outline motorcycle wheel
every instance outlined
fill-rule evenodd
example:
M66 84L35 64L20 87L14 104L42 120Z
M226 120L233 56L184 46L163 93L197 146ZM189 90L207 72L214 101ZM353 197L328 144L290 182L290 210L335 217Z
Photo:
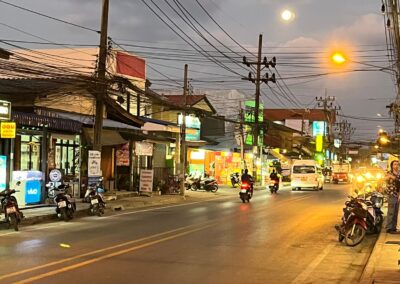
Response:
M243 197L241 197L242 202L245 203L245 198Z
M193 184L191 187L192 192L193 191L197 191L198 187L197 189L197 185Z
M18 220L16 214L11 214L9 217L9 222L11 227L13 227L15 231L18 231L19 229L18 224Z
M375 233L379 233L378 234L381 232L383 221L383 219L382 215L377 215L376 218L377 219L376 224L374 227L375 231Z
M61 208L60 211L61 219L65 221L69 221L69 218L68 213L66 208Z
M366 232L364 228L359 224L353 224L353 226L346 228L345 233L345 242L347 246L351 246L352 247L358 245L364 239ZM354 226L354 231L353 235L351 235L352 231Z
M212 192L214 193L218 191L218 187L219 186L216 185L212 186L211 191Z
M341 242L344 240L344 236L340 233L338 235L338 241Z

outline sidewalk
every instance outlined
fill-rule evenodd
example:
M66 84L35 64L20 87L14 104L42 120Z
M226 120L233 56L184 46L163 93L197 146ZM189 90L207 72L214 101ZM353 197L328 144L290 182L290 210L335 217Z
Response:
M237 190L223 186L215 193L200 191L186 191L184 197L177 195L152 195L154 196L139 195L135 192L125 191L118 191L114 193L105 195L106 202L107 202L105 214L109 214L114 211L119 211L168 204L174 204L186 202L186 201L193 202L216 198L235 195L237 194ZM21 223L22 226L26 226L46 222L54 221L58 219L55 210L55 205L42 205L40 206L27 207L20 210L24 213L24 218ZM88 216L88 210L90 205L81 201L83 199L77 199L76 205L77 209L74 216L76 218ZM4 228L4 215L0 213L0 229Z
M365 284L374 283L400 283L400 250L400 234L390 234L386 233L385 227L383 227L362 275L359 283Z

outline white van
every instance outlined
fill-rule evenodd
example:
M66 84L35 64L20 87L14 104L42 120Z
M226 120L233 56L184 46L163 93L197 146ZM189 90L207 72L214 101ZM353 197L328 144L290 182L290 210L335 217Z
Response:
M324 181L322 173L315 160L294 160L292 165L291 172L291 186L292 190L296 190L296 189L300 190L304 188L318 190L322 190Z

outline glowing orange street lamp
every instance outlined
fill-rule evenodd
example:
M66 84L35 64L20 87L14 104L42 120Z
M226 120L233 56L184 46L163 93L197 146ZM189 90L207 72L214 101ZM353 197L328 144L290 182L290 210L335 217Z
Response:
M340 65L345 64L343 63L347 62L347 60L345 56L341 53L340 52L336 52L331 55L331 60L336 64Z

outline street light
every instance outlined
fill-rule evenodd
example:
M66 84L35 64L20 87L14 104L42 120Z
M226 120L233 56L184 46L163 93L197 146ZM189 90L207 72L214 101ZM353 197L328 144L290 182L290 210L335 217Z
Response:
M347 60L345 56L344 57L343 53L339 52L334 52L331 56L331 60L336 64L340 65L345 64L343 63L347 62Z

